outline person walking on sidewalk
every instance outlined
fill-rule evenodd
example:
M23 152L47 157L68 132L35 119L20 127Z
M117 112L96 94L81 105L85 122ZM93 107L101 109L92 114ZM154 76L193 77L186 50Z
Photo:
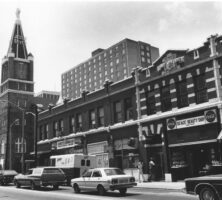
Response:
M144 180L143 168L143 164L140 160L138 163L138 167L137 165L139 171L138 180L140 183L141 181L140 177L142 176L142 182L144 182L145 178Z
M151 182L153 180L155 180L155 164L152 157L151 156L149 163L149 172L148 181Z

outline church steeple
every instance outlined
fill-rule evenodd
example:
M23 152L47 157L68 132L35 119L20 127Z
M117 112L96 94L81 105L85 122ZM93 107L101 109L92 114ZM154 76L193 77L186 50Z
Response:
M16 19L12 35L9 46L7 56L14 54L15 59L16 58L27 59L28 57L25 41L21 24L20 15L20 11L18 8L16 11Z

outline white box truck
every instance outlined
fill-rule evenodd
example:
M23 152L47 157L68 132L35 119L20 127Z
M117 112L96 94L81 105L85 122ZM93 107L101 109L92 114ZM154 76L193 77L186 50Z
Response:
M70 181L72 178L76 178L81 176L87 169L92 168L96 168L96 156L94 155L75 154L67 154L65 155L56 155L50 156L50 165L53 166L57 167L62 169L66 175L67 180L67 184L70 185Z

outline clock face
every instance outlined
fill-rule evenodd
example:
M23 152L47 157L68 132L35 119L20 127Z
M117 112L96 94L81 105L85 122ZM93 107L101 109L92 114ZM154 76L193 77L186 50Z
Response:
M19 79L27 79L27 64L25 63L18 63L17 70L17 75Z

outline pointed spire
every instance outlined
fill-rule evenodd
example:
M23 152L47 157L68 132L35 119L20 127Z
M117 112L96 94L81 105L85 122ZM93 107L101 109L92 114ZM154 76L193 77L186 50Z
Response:
M8 56L15 56L13 57L18 58L27 59L27 51L25 42L25 38L24 37L22 28L20 18L20 13L21 13L20 9L17 9L16 12L16 18L17 18L15 23L12 35L9 46L8 51Z

